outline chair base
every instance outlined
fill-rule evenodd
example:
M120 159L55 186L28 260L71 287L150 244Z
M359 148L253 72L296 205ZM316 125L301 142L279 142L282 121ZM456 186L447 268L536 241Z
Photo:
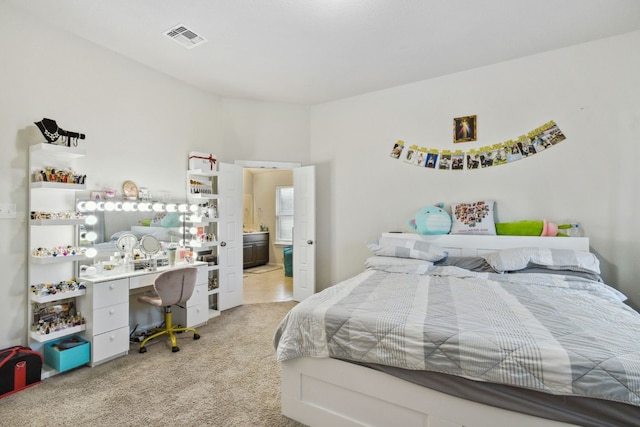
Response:
M171 341L171 346L172 352L176 352L180 350L177 344L177 339L175 335L177 333L182 333L188 331L193 332L193 340L199 340L200 336L195 328L185 327L172 327L170 328L154 328L151 335L145 338L141 343L139 349L139 353L145 353L147 350L145 346L152 339L160 337L164 335L168 335Z

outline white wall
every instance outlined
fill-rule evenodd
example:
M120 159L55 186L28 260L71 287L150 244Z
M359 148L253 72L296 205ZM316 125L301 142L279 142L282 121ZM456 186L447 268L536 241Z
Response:
M636 218L640 208L638 157L638 127L640 116L640 31L629 34L391 89L311 107L311 162L317 165L318 205L318 286L324 288L362 270L364 261L370 254L364 244L386 230L409 230L407 222L420 207L442 201L449 205L454 202L490 198L497 201L498 220L502 222L543 218L560 223L569 220L578 220L590 238L592 249L600 256L604 278L628 295L636 305L640 305L640 262L640 232ZM531 158L501 166L472 171L440 171L415 167L388 157L394 142L402 138L407 144L446 150L479 148L518 137L553 119L568 138L564 142ZM476 114L478 118L478 142L454 144L452 140L452 118Z
M83 173L87 173L88 189L101 189L106 186L120 189L123 181L129 179L141 187L149 187L152 193L165 192L184 198L186 186L184 182L188 151L214 152L223 162L233 163L235 159L308 161L309 109L305 107L227 99L209 95L99 47L38 23L4 3L0 3L0 24L6 33L0 42L2 65L0 69L0 140L4 149L0 161L0 203L16 203L17 219L0 219L0 270L3 276L0 286L0 348L26 343L27 327L27 254L30 250L27 239L28 146L43 141L43 137L32 123L46 117L54 119L64 128L85 133L88 155L82 162ZM301 147L292 151L293 145Z

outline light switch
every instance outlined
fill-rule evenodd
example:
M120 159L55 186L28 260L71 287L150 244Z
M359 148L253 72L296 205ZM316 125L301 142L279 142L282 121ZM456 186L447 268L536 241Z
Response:
M15 219L16 217L16 204L12 203L0 203L0 219Z

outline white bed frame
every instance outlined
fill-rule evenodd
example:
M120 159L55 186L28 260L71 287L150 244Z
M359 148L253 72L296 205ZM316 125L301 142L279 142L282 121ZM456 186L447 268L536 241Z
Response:
M366 426L475 427L507 426L532 427L569 426L569 424L536 417L474 402L422 387L372 369L334 359L297 358L282 363L282 382L281 386L282 414L310 426ZM589 251L589 238L498 236L473 236L453 235L423 236L415 234L384 233L383 236L422 239L449 250L449 256L475 256L501 249L520 247L540 247Z

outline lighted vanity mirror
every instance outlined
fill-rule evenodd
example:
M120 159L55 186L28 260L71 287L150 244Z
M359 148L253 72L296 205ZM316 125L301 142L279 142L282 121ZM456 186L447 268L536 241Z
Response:
M179 211L180 206L184 210L185 203L168 203L158 204L158 210L154 210L154 203L150 201L144 210L128 209L121 201L118 209L108 210L104 209L107 202L93 202L99 206L90 206L90 210L82 211L86 206L87 200L78 200L76 204L86 217L93 217L91 221L80 226L78 239L80 246L96 248L98 258L108 258L116 252L123 251L118 243L120 238L127 235L132 236L136 241L136 247L146 254L154 254L161 250L163 243L177 243L184 239L184 228L180 218L184 213ZM173 211L166 211L167 206ZM141 241L147 236L151 237ZM165 210L159 210L160 206Z

